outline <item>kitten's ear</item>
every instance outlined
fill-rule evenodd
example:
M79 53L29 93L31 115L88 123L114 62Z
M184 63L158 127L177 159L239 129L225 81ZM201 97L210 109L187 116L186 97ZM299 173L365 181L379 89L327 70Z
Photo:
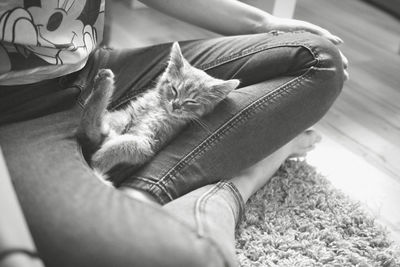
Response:
M222 92L226 95L228 94L239 86L240 82L238 79L233 79L229 80L223 81L218 84L215 86L214 87L218 90Z
M178 70L182 68L184 64L184 59L179 45L178 42L174 42L172 46L170 56L169 67L174 67L178 69Z

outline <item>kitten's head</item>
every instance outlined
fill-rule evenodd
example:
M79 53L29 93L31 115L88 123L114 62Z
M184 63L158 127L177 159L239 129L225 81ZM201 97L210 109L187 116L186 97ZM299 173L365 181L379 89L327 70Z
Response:
M179 45L176 41L172 47L170 57L167 68L161 77L157 85L165 105L166 110L173 116L177 118L197 118L209 112L233 90L239 85L239 80L228 80L226 81L214 78L202 71L190 65L182 55Z

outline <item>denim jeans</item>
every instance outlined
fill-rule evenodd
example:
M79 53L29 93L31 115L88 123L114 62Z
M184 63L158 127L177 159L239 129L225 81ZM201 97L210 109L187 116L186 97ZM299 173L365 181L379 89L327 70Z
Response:
M111 68L116 75L116 90L109 109L117 109L151 86L166 65L171 44L163 44L145 48L125 50L98 49L91 57L83 70L61 78L24 86L0 86L0 141L13 182L35 242L46 264L52 266L235 266L234 247L234 229L243 213L244 203L236 188L228 180L238 172L272 153L319 120L324 115L340 92L344 78L341 58L335 46L326 40L313 34L301 32L289 33L272 32L267 34L249 35L180 42L182 52L191 64L220 79L240 78L242 84L209 115L202 119L207 127L191 124L169 143L148 163L137 170L127 166L113 173L112 177L119 186L136 188L150 193L161 205L148 204L128 197L117 190L106 186L95 177L85 160L92 153L81 149L74 136L84 102L90 92L93 78L99 68Z

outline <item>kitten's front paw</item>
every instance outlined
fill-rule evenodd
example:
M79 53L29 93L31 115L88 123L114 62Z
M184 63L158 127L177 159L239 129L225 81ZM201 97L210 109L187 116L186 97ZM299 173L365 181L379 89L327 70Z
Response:
M96 80L101 79L105 79L109 78L113 79L114 78L114 74L112 70L110 69L100 69L97 74L96 78L95 78Z
M114 74L111 69L100 69L94 79L94 88L95 90L99 88L110 88L113 86L114 82Z

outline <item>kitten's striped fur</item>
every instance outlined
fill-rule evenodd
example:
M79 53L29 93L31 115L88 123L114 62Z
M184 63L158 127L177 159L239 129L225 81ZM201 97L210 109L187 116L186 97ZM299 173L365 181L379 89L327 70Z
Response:
M166 69L153 88L143 93L134 100L130 101L123 109L110 112L107 108L114 90L114 76L111 70L101 69L95 79L93 91L86 102L78 131L78 138L83 146L98 148L91 158L91 165L102 173L106 172L115 165L122 163L141 165L147 161L164 145L190 121L198 120L202 116L208 113L233 90L239 85L239 80L231 80L225 81L214 78L202 71L191 66L183 57L178 43L174 43L171 50L170 60Z

